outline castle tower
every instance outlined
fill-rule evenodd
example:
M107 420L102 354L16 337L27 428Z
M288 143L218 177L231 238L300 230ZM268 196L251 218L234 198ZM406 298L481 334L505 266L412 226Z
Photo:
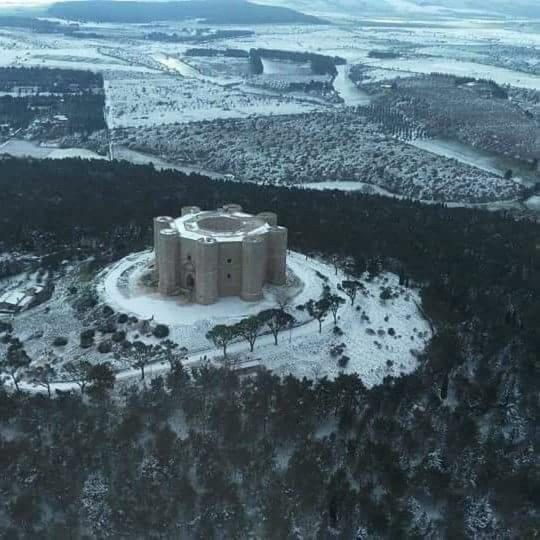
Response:
M218 279L219 244L214 238L208 237L198 239L197 245L196 268L196 281L195 285L196 297L196 302L204 305L208 305L216 302L219 298Z
M261 219L271 226L274 227L278 225L278 219L277 214L276 214L272 212L262 212L258 214L257 213L257 217Z
M262 290L266 277L266 269L267 265L266 254L266 244L264 236L260 235L258 236L247 236L242 243L242 273L241 298L246 301L257 301L263 298Z
M186 206L181 208L181 216L183 217L187 215L193 214L197 214L201 212L201 209L197 206Z
M287 229L277 225L278 219L274 212L263 212L256 216L242 211L242 206L230 203L215 211L202 211L196 206L186 206L181 209L182 216L175 219L165 216L154 218L154 239L159 290L162 294L171 296L181 294L189 296L190 300L200 304L208 305L216 302L223 297L239 297L246 301L259 301L263 296L263 288L266 283L281 285L286 284Z
M242 206L238 204L233 203L230 203L223 205L222 210L223 212L228 213L233 213L242 212Z
M153 223L153 231L155 260L155 264L154 268L156 278L160 277L159 276L159 245L160 233L162 230L170 228L173 222L173 218L168 216L162 216L154 218Z
M160 231L158 244L159 262L159 292L165 295L172 295L178 290L180 283L180 239L177 230L173 229L165 229Z
M276 226L270 228L267 234L267 253L268 257L267 266L267 280L271 283L277 285L284 285L286 282L286 266L287 242L288 230L284 227Z

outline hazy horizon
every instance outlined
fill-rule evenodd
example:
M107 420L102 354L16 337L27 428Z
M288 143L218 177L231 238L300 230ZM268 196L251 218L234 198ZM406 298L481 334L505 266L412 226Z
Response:
M247 0L254 3L285 7L311 15L327 16L336 15L341 16L376 15L404 17L424 15L429 16L477 16L484 13L492 16L536 18L540 17L540 9L536 2L529 0L516 0L510 3L505 0L495 0L487 7L483 0L433 0L426 2L419 0L380 0L371 2L367 1L345 0ZM40 10L63 0L1 0L0 11L32 9ZM138 1L164 2L172 0L134 0ZM121 2L126 0L114 0Z

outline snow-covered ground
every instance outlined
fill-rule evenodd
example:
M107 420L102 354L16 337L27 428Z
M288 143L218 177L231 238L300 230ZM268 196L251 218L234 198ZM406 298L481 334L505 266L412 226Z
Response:
M535 90L540 89L540 77L535 75L523 73L500 67L485 65L475 62L469 62L450 59L432 58L415 58L379 59L366 58L363 63L387 70L395 71L397 76L400 72L429 74L434 73L444 73L459 76L464 76L492 80L501 85L507 85Z
M292 330L282 333L279 346L275 347L271 334L259 337L254 354L249 354L247 343L240 341L228 347L230 354L243 360L257 360L279 375L291 373L299 377L335 377L341 372L357 372L368 386L380 383L385 376L407 373L416 368L416 353L422 350L431 335L429 325L420 315L417 305L420 301L417 292L400 286L396 275L384 274L372 280L364 279L365 293L359 295L354 308L348 300L339 313L338 324L344 335L333 334L333 319L330 314L323 324L322 334L318 332L318 323L309 319L305 313L297 310L295 306L320 296L324 282L320 275L326 276L328 285L337 293L337 286L346 276L340 271L336 272L333 266L291 251L288 258L289 277L297 276L301 284L294 280L290 310L301 324ZM145 319L168 324L171 330L170 338L191 351L190 361L198 362L201 356L217 359L221 353L210 346L204 336L215 324L229 324L276 305L275 295L279 293L279 288L266 290L264 300L258 303L248 303L236 298L223 299L213 306L187 305L178 299L163 297L140 286L140 279L152 261L152 251L130 255L104 271L99 277L98 291L102 300L115 309ZM331 348L344 343L343 354L351 358L345 368L340 368L336 357L331 356ZM388 287L395 293L393 298L384 302L380 298L382 287ZM161 364L154 367L158 370L166 368Z
M180 299L176 297L167 298L162 295L141 285L141 278L148 270L154 259L153 251L134 254L123 259L104 272L98 288L101 299L116 310L145 319L153 319L158 322L175 327L191 326L202 321L209 321L213 324L235 322L245 317L276 306L277 302L275 297L276 291L274 287L266 287L263 301L253 303L243 301L237 297L223 298L217 303L209 306L186 304ZM298 257L291 257L289 261L289 272L295 274L299 267ZM289 292L294 296L300 292L294 288ZM295 298L295 303L302 303L301 298ZM302 292L303 297L312 290Z
M501 176L505 173L505 169L499 164L499 160L494 156L473 147L454 141L449 141L436 138L431 139L417 139L409 142L414 146L432 153L456 160L467 165L470 165L494 174Z
M123 127L152 126L224 118L246 117L250 115L295 114L320 110L321 106L292 98L248 92L235 88L229 88L198 78L188 78L167 74L155 74L142 77L136 75L106 79L105 86L110 109L109 118L109 127Z
M106 159L105 157L86 149L80 148L60 148L42 145L30 141L20 140L11 140L0 146L0 154L8 154L17 157L29 157L41 159L63 159L70 158L93 159Z
M87 38L29 32L22 29L0 29L0 65L35 66L86 69L103 73L106 83L109 127L134 126L148 126L254 115L291 114L320 110L323 104L297 96L256 92L242 81L247 77L245 60L219 58L187 58L184 53L194 44L154 41L146 38L149 30L142 25L93 25L82 25L95 36ZM499 68L496 54L488 60L493 65L481 64L486 57L483 51L467 54L466 47L487 47L493 49L495 43L531 49L530 56L540 45L540 39L526 27L480 20L439 21L436 25L429 21L407 21L396 19L364 19L351 24L345 20L335 25L300 26L292 25L257 25L252 36L211 41L208 47L224 49L228 47L247 51L253 47L260 47L336 55L345 58L350 64L363 63L373 67L367 76L370 81L406 76L413 72L437 71L492 78L496 81L531 88L539 88L539 77L510 69L507 56ZM347 105L365 104L369 98L357 89L346 75L348 66L341 66L335 82L336 89ZM289 71L298 74L299 65L264 59L265 72L280 75ZM405 51L405 57L392 60L367 57L372 49L394 48ZM163 23L159 29L165 33L185 32L185 27L201 28L196 21L181 24ZM422 56L423 50L430 51L438 57Z

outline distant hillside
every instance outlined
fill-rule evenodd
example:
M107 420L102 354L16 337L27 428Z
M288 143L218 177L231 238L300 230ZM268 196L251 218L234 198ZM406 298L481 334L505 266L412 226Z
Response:
M492 0L488 3L484 0L256 0L267 5L281 6L285 5L304 12L325 16L337 15L366 16L388 15L400 17L404 17L413 15L426 17L435 16L464 16L476 14L507 16L540 17L540 3L536 0Z
M139 1L91 0L87 1L60 2L52 5L48 11L49 16L72 20L83 21L119 23L145 23L161 20L169 20L204 19L207 23L220 24L273 24L286 23L309 24L321 24L322 20L285 7L262 5L255 4L241 0L231 0L227 2L220 2L216 0L195 0L160 2Z

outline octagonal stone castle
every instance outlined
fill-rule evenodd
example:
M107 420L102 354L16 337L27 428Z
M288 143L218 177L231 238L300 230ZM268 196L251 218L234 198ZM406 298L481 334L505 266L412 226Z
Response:
M287 229L277 225L277 215L267 211L256 215L244 213L240 205L228 204L214 211L203 211L198 207L184 207L181 211L181 217L176 219L163 216L154 218L155 270L160 293L169 296L186 294L196 303L207 305L217 302L220 297L237 296L248 302L262 299L264 284L284 285L286 281Z

